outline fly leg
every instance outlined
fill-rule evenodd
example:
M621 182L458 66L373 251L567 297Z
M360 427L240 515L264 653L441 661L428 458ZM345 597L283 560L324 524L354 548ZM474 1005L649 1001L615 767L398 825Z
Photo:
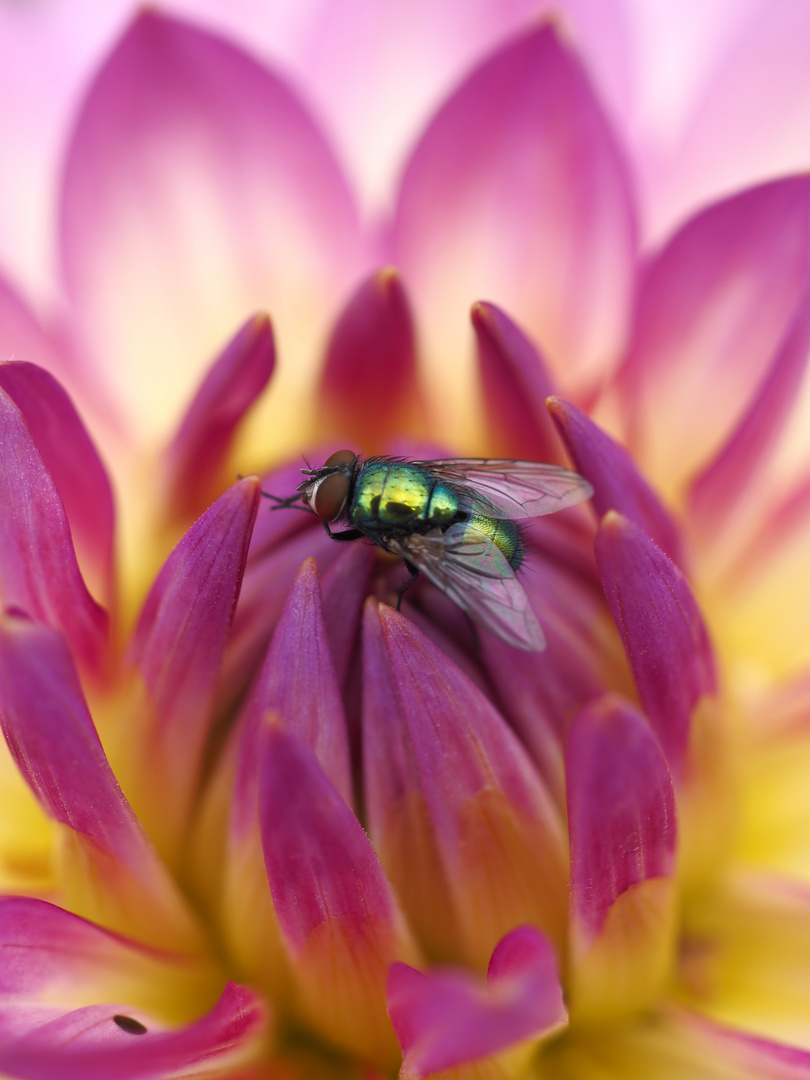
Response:
M415 582L419 575L419 570L412 564L406 560L403 560L410 575L408 579L397 591L397 602L396 609L398 612L401 608L402 598L404 594Z
M328 522L322 521L325 530L330 539L341 542L348 542L363 538L364 534L360 530L352 529L336 533L331 531Z

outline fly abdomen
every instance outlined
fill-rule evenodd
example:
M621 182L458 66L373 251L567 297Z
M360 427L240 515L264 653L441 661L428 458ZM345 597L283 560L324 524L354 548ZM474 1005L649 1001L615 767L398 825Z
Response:
M517 571L521 566L524 556L524 546L519 527L514 521L506 519L497 519L474 515L469 518L470 524L478 531L485 533L504 555L513 570Z

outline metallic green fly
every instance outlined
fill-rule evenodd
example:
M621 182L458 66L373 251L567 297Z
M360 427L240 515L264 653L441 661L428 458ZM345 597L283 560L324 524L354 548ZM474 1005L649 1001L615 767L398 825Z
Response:
M364 538L403 560L411 575L410 584L421 572L471 618L514 647L535 652L544 648L543 632L516 574L524 557L524 545L517 521L559 511L592 497L591 485L575 472L551 464L499 459L456 459L413 461L392 457L361 458L350 450L334 452L320 469L302 469L305 478L292 497L269 496L279 509L300 502L320 518L330 536L339 542ZM341 531L332 531L335 524L347 526Z

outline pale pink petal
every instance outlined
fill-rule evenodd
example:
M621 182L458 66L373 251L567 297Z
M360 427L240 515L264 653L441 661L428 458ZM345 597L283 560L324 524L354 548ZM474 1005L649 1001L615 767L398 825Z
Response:
M4 604L20 608L34 618L63 631L78 662L84 670L96 677L101 676L108 656L108 614L93 600L81 576L74 551L70 526L62 501L37 449L20 410L6 393L0 389L0 507L0 580ZM105 512L103 486L100 492L102 523Z
M60 633L19 616L5 615L0 634L0 680L4 688L0 706L0 721L16 764L46 813L66 827L59 883L72 907L78 912L151 943L185 949L200 947L194 918L156 854L113 775L92 722L68 649Z
M66 283L99 366L137 422L140 434L168 432L198 381L202 365L250 311L270 309L290 386L301 386L341 294L358 271L360 254L355 208L333 156L313 123L286 84L225 41L146 8L139 13L89 89L68 150L61 215L62 257ZM294 418L286 412L278 420L291 424Z
M622 158L577 57L549 24L522 35L485 61L439 111L409 160L404 173L393 234L393 258L407 279L432 364L440 369L446 408L458 393L464 358L466 314L472 302L483 298L509 302L509 312L547 356L562 386L581 390L604 377L614 364L625 339L634 285L635 231L629 185Z
M619 379L619 407L625 412L630 448L660 491L679 497L692 474L706 464L727 439L751 401L793 319L806 285L810 230L810 176L790 178L744 192L707 209L689 222L651 263L641 289L633 343Z
M203 758L214 717L215 691L244 572L251 533L260 498L257 478L246 478L229 490L191 527L167 559L146 600L124 662L125 693L110 740L117 772L142 820L167 859L176 860L201 779Z
M303 740L285 730L283 724L271 717L265 721L262 741L260 809L265 866L275 909L291 962L299 1007L313 1026L341 1046L369 1055L379 1064L393 1059L393 1034L385 1016L385 983L389 963L413 956L390 886L371 843L343 797L336 791ZM341 973L338 993L333 982L335 970Z
M518 459L565 464L559 437L550 420L544 402L555 391L543 360L533 344L511 320L495 305L481 302L474 305L472 311L473 328L475 332L486 417L490 428L491 454Z
M113 495L108 477L97 451L68 396L58 382L47 371L31 363L13 362L0 365L0 385L21 411L44 465L55 485L67 515L78 561L86 581L99 600L108 606L112 599L114 516Z
M679 777L684 762L693 710L703 696L715 693L717 684L713 655L706 628L699 609L685 578L671 561L640 528L613 510L603 520L596 541L596 557L606 597L624 643L643 708L664 749L670 767Z
M764 506L772 501L768 496L768 468L780 443L788 417L793 412L810 353L810 294L806 291L766 374L742 417L717 455L693 482L689 492L690 525L704 542L727 549L739 534L758 520Z
M526 753L501 716L475 685L414 625L391 608L368 601L364 626L363 659L363 754L366 809L369 831L408 917L434 955L484 965L498 939L521 922L534 922L559 941L562 930L566 862L558 814Z
M487 1057L526 1039L537 1039L562 1025L567 1020L553 948L534 927L524 926L513 931L499 942L492 955L485 987L482 980L462 970L436 969L424 974L402 963L393 964L388 978L388 1009L405 1057L400 1073L401 1080L421 1080L432 1073Z
M589 480L594 489L593 505L601 517L613 508L641 527L650 538L679 565L683 565L683 554L680 533L654 491L645 480L627 451L593 423L585 413L559 398L549 400L549 409L560 431L577 470Z
M228 467L228 454L238 427L246 412L266 386L273 372L275 355L272 327L266 315L256 315L247 321L231 340L208 371L166 453L163 463L167 510L181 519L202 511L222 489L223 473Z

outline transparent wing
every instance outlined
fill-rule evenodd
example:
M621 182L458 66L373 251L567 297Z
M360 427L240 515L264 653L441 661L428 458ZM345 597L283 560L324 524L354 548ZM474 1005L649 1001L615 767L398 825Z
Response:
M577 473L559 466L534 462L503 459L449 459L414 462L419 466L429 470L451 485L458 491L465 508L474 508L488 516L513 519L534 517L556 512L591 498L593 491L591 485Z
M440 535L414 535L387 541L387 547L414 566L451 599L471 618L514 647L530 651L540 651L546 646L543 633L526 595L507 559L487 535L467 521L452 526Z

